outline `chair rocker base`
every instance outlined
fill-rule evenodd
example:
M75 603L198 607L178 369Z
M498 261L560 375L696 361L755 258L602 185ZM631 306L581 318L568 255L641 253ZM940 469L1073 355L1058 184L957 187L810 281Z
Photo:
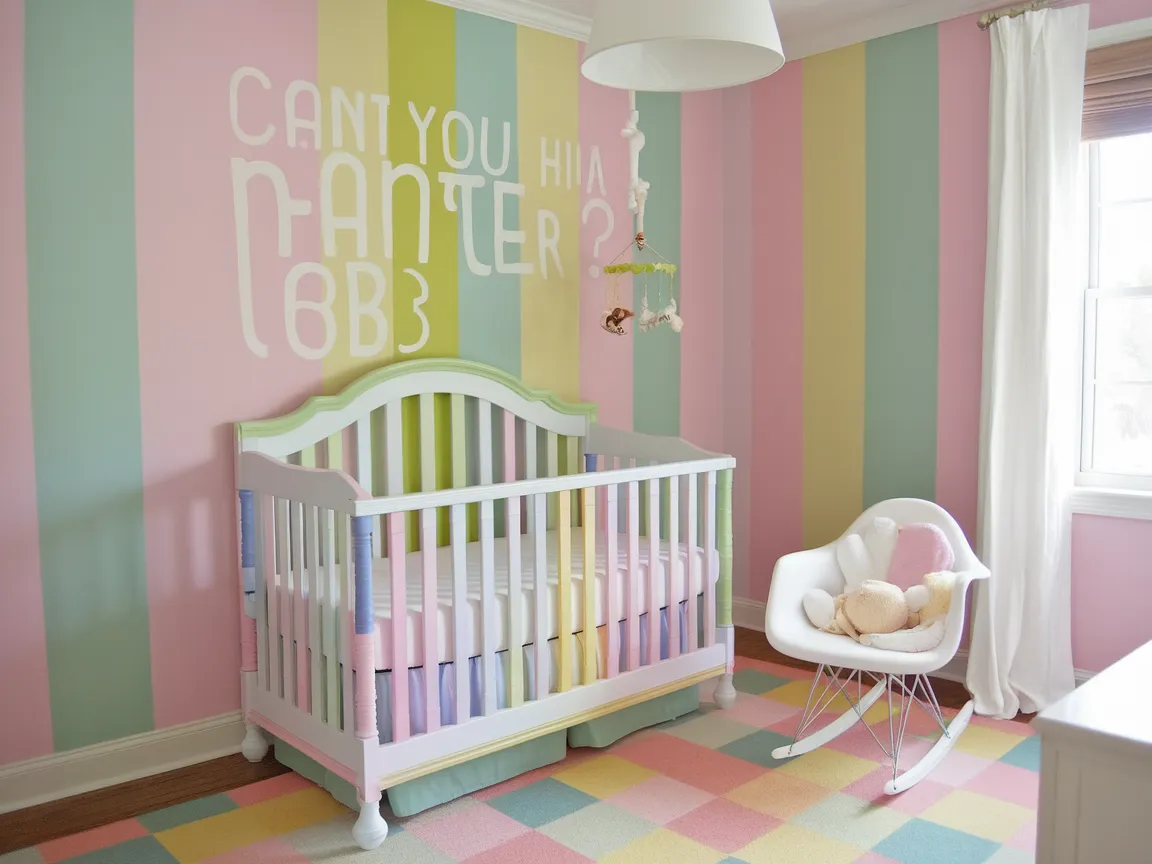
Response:
M892 778L884 786L884 794L895 795L904 792L926 777L944 759L968 724L973 712L973 702L969 701L951 721L946 723L927 675L899 676L836 668L823 664L818 667L793 743L772 750L774 759L792 758L818 749L854 727L881 697L887 696L888 742L887 747L866 722L865 727L881 750L892 761ZM941 734L930 750L911 766L900 772L900 756L911 708L915 702L939 724ZM834 701L840 695L849 703L849 709L823 727L806 735L807 729ZM865 692L865 675L875 683ZM816 695L822 676L827 679L820 694ZM857 681L854 696L848 691L853 679Z

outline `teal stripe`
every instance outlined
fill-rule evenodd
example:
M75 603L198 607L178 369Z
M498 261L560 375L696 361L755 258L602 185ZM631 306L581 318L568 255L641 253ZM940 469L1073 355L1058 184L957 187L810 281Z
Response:
M472 232L477 261L492 268L489 276L473 274L466 257L464 218L459 218L459 345L460 357L493 365L519 377L521 370L521 286L518 274L497 274L494 264L494 182L518 183L516 24L464 11L456 11L456 109L468 117L474 130L474 154L472 164L459 172L483 177L486 185L473 191ZM488 119L487 149L489 165L499 171L504 155L504 123L511 123L509 163L506 172L498 177L488 174L481 159L482 119ZM519 205L516 196L505 195L503 227L507 230L519 230ZM465 128L456 122L457 159L465 158L467 141ZM514 244L505 246L506 258L518 262L521 248Z
M938 52L935 25L867 42L866 51L866 236L864 481L863 506L898 496L934 498L936 457L939 239Z
M26 4L26 205L32 393L43 596L55 750L61 751L148 731L153 727L148 608L142 504L141 427L137 329L134 201L133 0L107 0L97 3L39 0Z
M641 157L640 176L651 184L645 215L645 234L652 249L673 263L680 265L681 232L681 99L679 94L659 93L638 93L636 101L646 141ZM665 325L643 334L633 322L634 338L634 428L642 433L678 435L680 428L680 387L681 337ZM653 274L634 277L634 309L639 317L644 281L647 277L649 308L656 314L668 303L666 276ZM659 261L650 250L633 254L640 261ZM677 298L680 304L679 278L676 274Z

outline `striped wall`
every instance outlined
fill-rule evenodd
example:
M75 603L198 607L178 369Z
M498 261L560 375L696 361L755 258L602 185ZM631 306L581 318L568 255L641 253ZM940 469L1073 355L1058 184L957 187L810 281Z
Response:
M725 394L725 439L750 493L748 530L737 535L736 595L764 601L773 563L781 554L833 540L867 505L895 496L927 497L945 505L970 532L975 522L981 328L986 217L988 38L967 18L893 35L791 63L771 78L726 96L724 121L727 132L725 230L731 233L724 257L726 367L749 367L747 404ZM747 289L733 282L728 273L749 273ZM744 202L742 188L750 176L750 193Z
M685 331L615 337L599 329L606 285L595 269L626 247L633 230L627 204L626 94L593 86L580 77L578 43L422 0L107 0L28 0L0 5L0 276L0 375L6 410L0 413L0 549L0 691L19 694L20 710L0 712L0 765L188 722L239 708L232 422L282 413L312 394L334 391L371 368L408 357L459 356L503 367L535 385L600 403L602 421L723 446L723 305L716 261L721 245L723 96L643 97L644 175L652 184L646 228L653 247L685 266L679 300Z

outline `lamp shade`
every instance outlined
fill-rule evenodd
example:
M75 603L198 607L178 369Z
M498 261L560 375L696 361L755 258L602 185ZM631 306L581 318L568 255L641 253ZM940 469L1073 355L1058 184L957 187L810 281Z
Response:
M581 71L587 79L607 87L638 91L686 92L735 86L763 78L777 71L785 62L779 34L769 0L596 0L591 32Z

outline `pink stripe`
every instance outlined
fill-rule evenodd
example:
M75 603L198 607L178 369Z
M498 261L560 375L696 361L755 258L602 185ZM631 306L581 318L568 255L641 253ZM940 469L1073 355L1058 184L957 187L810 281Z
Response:
M320 155L313 149L288 149L284 123L284 90L293 79L317 80L317 5L309 0L287 4L261 0L241 4L223 0L174 5L163 0L138 0L135 9L135 123L139 329L145 518L155 725L160 728L230 711L239 705L234 673L240 662L240 644L221 633L221 622L236 619L237 530L231 424L238 420L267 417L289 410L320 389L321 364L298 358L289 346L285 328L284 279L296 262L321 260L316 189ZM277 256L273 199L266 179L252 182L251 242L257 335L269 346L267 360L254 355L242 336L230 158L267 159L284 171L293 196L313 199L312 215L292 219L292 256ZM252 134L273 123L276 133L265 147L243 145L232 132L229 108L230 76L243 66L257 67L272 80L271 91L249 78L240 88L239 114L242 127ZM303 314L301 338L309 345L322 344L319 315Z
M752 486L752 517L755 530L749 533L749 561L765 563L751 568L747 597L762 602L767 600L772 563L785 554L802 549L802 454L803 450L802 377L803 271L802 253L803 159L802 120L802 63L789 63L779 72L752 87L752 149L756 156L752 166L753 205L751 226L754 238L751 320L756 328L750 356L755 383L751 398L751 428L755 430L755 454L751 468L741 479Z
M681 334L681 398L680 437L707 449L724 452L724 305L721 301L723 246L723 119L724 98L721 90L682 95L682 156L681 259L678 280L682 316L686 324Z
M607 279L599 270L630 245L633 234L633 218L627 206L629 178L628 151L619 133L628 120L628 96L626 91L601 87L580 76L579 91L582 214L586 219L580 231L581 271L580 379L582 399L598 404L598 420L605 425L628 429L633 427L633 338L635 318L624 324L629 335L621 336L608 333L598 324L606 306ZM622 302L632 308L630 279L620 279L619 286ZM612 210L612 233L596 243L609 225L607 213L595 201L603 202ZM631 260L630 252L620 259ZM598 275L593 276L589 268L595 268Z
M989 40L968 17L941 23L938 28L939 76L940 201L938 394L936 501L955 517L972 542L975 537L982 355L981 357L987 219Z
M437 551L436 538L436 510L421 511L422 526L421 549L423 569L423 613L422 617L423 639L423 662L427 723L427 733L440 729L438 623L439 618L438 607Z
M396 513L388 515L391 584L392 634L391 669L392 697L392 740L397 743L409 739L409 707L407 639L406 565L405 514Z
M752 417L752 393L765 382L753 379L752 344L764 322L753 322L752 251L756 242L765 242L767 238L752 238L752 164L751 89L746 86L723 91L725 136L722 149L724 201L723 221L724 333L723 374L725 451L736 458L733 493L733 596L750 597L751 571L762 573L763 566L752 567L749 559L750 541L755 523L757 533L766 526L753 522L752 498L754 455ZM759 195L773 198L774 190L760 190Z
M0 475L5 486L0 503L0 612L0 691L20 707L5 711L0 728L0 765L44 755L53 751L46 639L40 577L40 562L29 349L24 177L24 3L6 3L0 5L0 113L6 119L0 130L0 211L0 297L4 311L0 316L0 393L4 394L5 410L0 413Z

